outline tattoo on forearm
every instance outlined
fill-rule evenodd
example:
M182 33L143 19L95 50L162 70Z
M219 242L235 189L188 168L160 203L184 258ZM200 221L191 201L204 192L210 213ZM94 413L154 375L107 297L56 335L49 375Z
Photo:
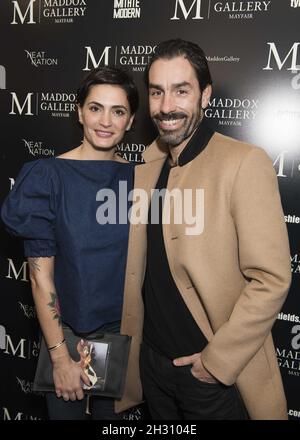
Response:
M49 306L53 314L53 319L59 320L58 321L59 326L61 326L61 315L59 303L57 296L57 294L53 292L50 292L51 300L52 301L47 304Z
M29 258L28 261L29 267L32 272L36 271L40 271L40 264L38 263L39 259L40 258Z

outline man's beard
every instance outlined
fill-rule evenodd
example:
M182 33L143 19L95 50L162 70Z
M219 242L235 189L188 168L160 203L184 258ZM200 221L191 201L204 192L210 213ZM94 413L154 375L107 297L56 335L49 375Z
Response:
M159 132L161 141L170 147L175 147L179 145L186 139L191 136L195 129L199 124L201 120L201 108L197 113L193 113L189 119L184 112L175 112L165 113L161 112L153 116L152 119L156 126ZM176 120L179 119L184 119L183 126L176 130L166 130L161 128L158 121L166 120L164 121L172 120Z

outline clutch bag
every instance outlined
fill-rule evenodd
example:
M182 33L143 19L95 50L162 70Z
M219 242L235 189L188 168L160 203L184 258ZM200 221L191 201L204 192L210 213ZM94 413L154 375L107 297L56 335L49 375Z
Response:
M117 333L96 332L83 336L76 334L68 327L63 327L64 336L70 355L74 361L79 363L90 380L91 386L82 385L85 394L108 397L119 399L122 397L125 383L131 339L131 337L126 335L121 335ZM41 345L36 372L33 385L33 391L38 392L55 392L53 378L52 362L44 338L42 338Z

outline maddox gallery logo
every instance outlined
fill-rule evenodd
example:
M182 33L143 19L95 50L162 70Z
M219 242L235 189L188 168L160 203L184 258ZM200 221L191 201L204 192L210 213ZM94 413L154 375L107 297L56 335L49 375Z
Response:
M205 111L205 116L208 118L218 119L219 125L228 126L242 126L244 122L249 122L255 119L257 112L259 108L259 100L248 97L225 97L227 98L220 97L216 97L210 101L208 106Z
M141 1L139 0L114 0L114 5L113 18L116 19L133 19L140 18L141 14L141 7L140 5Z
M88 71L101 65L112 65L129 68L136 72L143 72L155 52L156 45L152 45L130 45L108 46L97 48L90 46L85 46L84 66L82 70L84 71Z
M225 14L230 19L253 19L257 14L269 12L273 0L263 1L233 1L199 0L173 0L173 14L170 20L186 20L191 19L196 20L211 19L215 16L222 14Z
M76 111L76 96L74 93L58 92L41 92L37 93L33 92L29 92L25 95L22 95L16 92L11 92L11 108L9 114L12 115L37 116L46 113L53 117L70 117L71 113Z
M0 339L4 339L3 340L4 345L1 345L0 348L4 350L2 353L10 356L17 357L21 359L28 359L37 358L39 353L40 343L37 341L26 338L23 338L18 335L14 334L13 336L7 333L5 327L0 325Z
M291 272L294 274L300 274L300 254L297 253L291 256Z
M11 0L13 11L12 13L13 17L11 23L12 25L25 24L33 25L34 24L49 21L56 23L71 23L85 16L87 8L87 0L29 0L25 1L17 0Z
M142 158L142 154L145 150L146 149L146 145L145 144L137 143L131 143L123 142L117 145L117 150L123 158L130 162L134 162L138 163L143 162Z

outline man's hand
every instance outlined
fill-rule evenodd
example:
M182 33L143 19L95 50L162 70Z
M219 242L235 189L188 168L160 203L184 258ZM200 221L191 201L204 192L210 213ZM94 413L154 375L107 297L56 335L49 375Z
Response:
M192 365L191 372L194 377L200 381L210 383L216 383L218 382L205 368L202 362L201 357L201 353L197 353L190 356L181 357L174 360L173 359L173 364L176 366L183 366Z

